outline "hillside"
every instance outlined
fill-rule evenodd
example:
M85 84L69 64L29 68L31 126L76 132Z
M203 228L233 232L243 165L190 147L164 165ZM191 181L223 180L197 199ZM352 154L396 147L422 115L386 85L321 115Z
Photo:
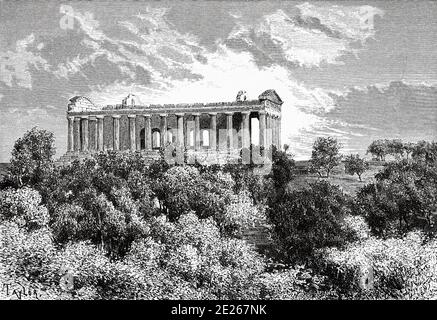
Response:
M296 163L298 174L291 183L291 188L298 188L305 187L309 183L317 181L322 179L327 181L332 184L339 185L344 192L353 195L363 186L368 183L372 182L375 174L379 172L383 167L382 162L381 164L373 162L370 163L370 167L362 176L362 181L360 181L356 175L352 176L344 173L344 166L343 164L335 168L330 177L328 178L320 178L317 174L313 173L305 173L306 166L302 161L300 164Z

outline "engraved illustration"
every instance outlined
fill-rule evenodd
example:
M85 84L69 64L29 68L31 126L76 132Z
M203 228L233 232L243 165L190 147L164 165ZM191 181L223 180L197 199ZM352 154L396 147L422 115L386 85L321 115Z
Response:
M437 299L437 2L426 1L23 1L0 0L0 300L172 300L166 316L187 315L207 318L214 315L272 315L268 300L340 300ZM178 300L199 301L189 307ZM204 306L209 301L222 301L211 308Z

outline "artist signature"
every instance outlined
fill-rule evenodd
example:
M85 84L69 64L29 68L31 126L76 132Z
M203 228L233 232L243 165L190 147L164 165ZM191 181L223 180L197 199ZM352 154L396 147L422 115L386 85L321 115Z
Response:
M3 283L1 286L2 293L7 297L12 299L16 299L20 300L25 299L35 299L39 300L39 296L38 289L33 287L32 285L28 285L26 286L18 282L11 282L7 283Z

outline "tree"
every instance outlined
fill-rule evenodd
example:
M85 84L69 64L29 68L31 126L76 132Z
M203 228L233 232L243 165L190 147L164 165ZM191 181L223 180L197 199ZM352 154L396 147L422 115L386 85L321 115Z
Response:
M420 229L431 233L435 233L436 224L437 198L437 166L421 161L416 161L410 162L406 160L389 163L379 173L375 175L375 183L367 185L360 190L357 195L355 212L358 212L365 217L373 233L378 236L396 236L415 229Z
M201 218L213 217L220 223L224 213L226 206L230 203L234 188L234 182L230 174L219 172L206 172L200 173L197 168L190 166L174 166L165 172L162 177L158 182L160 189L157 193L158 199L162 202L164 214L167 214L171 221L175 221L182 214L193 211Z
M385 140L374 140L369 146L367 150L367 153L369 153L376 157L378 161L385 161L385 155L386 157L388 151L387 148L387 144Z
M21 187L25 185L32 186L37 185L47 177L53 168L53 157L55 153L54 140L54 136L51 132L34 127L15 142L12 152L11 164L8 170L8 179L17 187Z
M387 152L387 154L394 156L397 160L398 159L402 158L403 155L405 150L402 140L397 139L394 139L390 140L386 140Z
M274 185L276 189L280 188L285 189L288 184L293 178L293 171L295 167L295 163L293 159L290 159L287 155L285 151L278 150L277 148L273 146L272 155L272 159L273 161L272 166L272 170L270 176L273 179Z
M11 188L0 191L0 221L5 220L14 222L21 226L25 227L27 230L31 230L46 226L48 225L49 219L49 215L46 208L42 205L40 205L41 201L41 197L37 190L26 187L18 189L13 189Z
M89 240L101 249L105 249L112 258L123 256L129 249L132 242L147 235L148 231L148 224L147 220L141 218L137 204L130 198L128 190L124 189L113 189L111 193L113 202L106 196L102 193L98 194L96 190L89 188L79 194L80 201L75 201L73 205L65 204L56 208L52 218L53 221L52 228L54 230L55 240L61 243L65 243L70 240L78 241ZM80 206L76 205L80 202Z
M350 175L352 175L357 174L359 178L360 181L362 181L361 176L369 167L369 164L362 158L357 154L353 155L351 154L346 157L344 162L345 166L345 172Z
M344 222L344 218L349 212L349 201L346 195L336 186L330 184L326 181L320 181L315 183L311 183L307 188L300 190L291 190L286 193L274 203L273 202L268 210L269 218L274 227L273 229L275 236L283 251L291 260L300 261L310 258L316 249L331 246L340 246L344 244L353 237L353 231L348 228Z
M316 139L314 144L311 159L311 170L317 172L321 178L324 170L326 173L326 177L328 177L331 171L335 166L339 165L341 160L341 156L339 153L340 147L341 147L336 138L329 137L320 137Z
M434 142L420 141L413 147L412 157L414 160L427 162L428 163L436 163L437 161L437 142Z
M44 192L44 199L51 216L51 224L57 243L65 243L70 240L77 241L89 240L94 244L104 249L113 257L123 256L134 240L147 234L147 221L156 211L153 207L152 200L155 195L152 192L149 178L146 174L141 160L137 155L127 154L118 156L111 153L100 153L96 159L86 159L82 161L75 161L67 166L54 170L51 176L46 179L42 185Z

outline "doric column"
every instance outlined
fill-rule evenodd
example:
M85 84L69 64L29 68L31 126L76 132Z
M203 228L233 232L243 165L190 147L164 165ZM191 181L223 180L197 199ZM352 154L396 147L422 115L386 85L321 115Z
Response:
M276 118L276 124L275 122L276 128L276 143L278 148L280 149L281 145L280 144L280 134L279 130L280 126L280 118L278 115Z
M194 130L194 147L196 151L200 149L200 113L195 113L194 116L195 127Z
M189 123L191 123L191 119L190 121L188 117L187 118L184 122L184 144L187 149L189 149L190 145L190 132Z
M280 150L282 150L281 139L281 116L279 116L278 119L278 146Z
M184 114L182 113L178 113L177 115L176 113L177 125L177 138L176 136L177 145L182 147L185 145L184 132Z
M278 134L278 118L276 115L274 119L275 120L274 122L275 136L274 145L275 143L276 147L279 147Z
M226 112L226 124L227 134L228 148L230 151L233 147L233 112Z
M93 151L97 150L97 120L95 116L91 116L89 117L88 128L88 135L89 139L88 144L88 149L89 151ZM91 132L91 128L93 129L94 133L94 139L92 139ZM91 140L94 140L92 144L92 147L91 144Z
M128 115L129 126L130 140L130 151L134 152L136 149L136 115Z
M104 116L102 115L98 115L97 117L96 115L97 121L97 130L96 134L97 138L97 150L99 151L103 151L104 149Z
M273 115L270 115L270 144L271 146L275 144L275 120Z
M145 120L145 149L147 150L151 150L152 148L152 138L151 119L151 115L147 114L145 116L144 114Z
M277 116L274 116L273 119L273 144L276 146L278 146L277 135Z
M82 133L82 146L81 150L84 152L87 152L88 150L89 131L88 129L89 127L88 120L88 116L83 116L81 117Z
M137 115L137 117L135 121L136 130L136 149L137 151L141 151L141 132L143 128L143 127L140 123L144 124L143 123L145 122L141 120L145 119L143 115Z
M212 113L211 115L210 113L210 124L209 137L210 149L216 151L217 149L217 115L216 113Z
M169 115L165 114L161 114L160 116L161 118L161 136L160 134L161 141L160 146L161 144L161 148L165 148L167 143L167 116Z
M67 136L68 134L67 141L67 151L69 152L73 152L74 150L74 117L69 116L68 118L67 116L68 122L68 131Z
M271 143L272 145L276 145L276 117L273 115L271 115Z
M81 149L81 137L80 133L81 131L80 127L81 125L81 121L80 117L75 117L74 120L74 133L73 131L74 137L73 141L74 143L74 150L75 152L79 152Z
M266 115L265 111L259 111L259 145L261 146L265 146L266 144Z
M245 148L249 148L250 146L250 134L249 127L250 115L250 111L246 111L248 112L242 112L242 147Z
M120 149L120 115L113 115L113 150L115 151L119 151Z
M272 143L272 119L270 114L266 114L266 130L267 128L266 135L266 148L270 148Z

